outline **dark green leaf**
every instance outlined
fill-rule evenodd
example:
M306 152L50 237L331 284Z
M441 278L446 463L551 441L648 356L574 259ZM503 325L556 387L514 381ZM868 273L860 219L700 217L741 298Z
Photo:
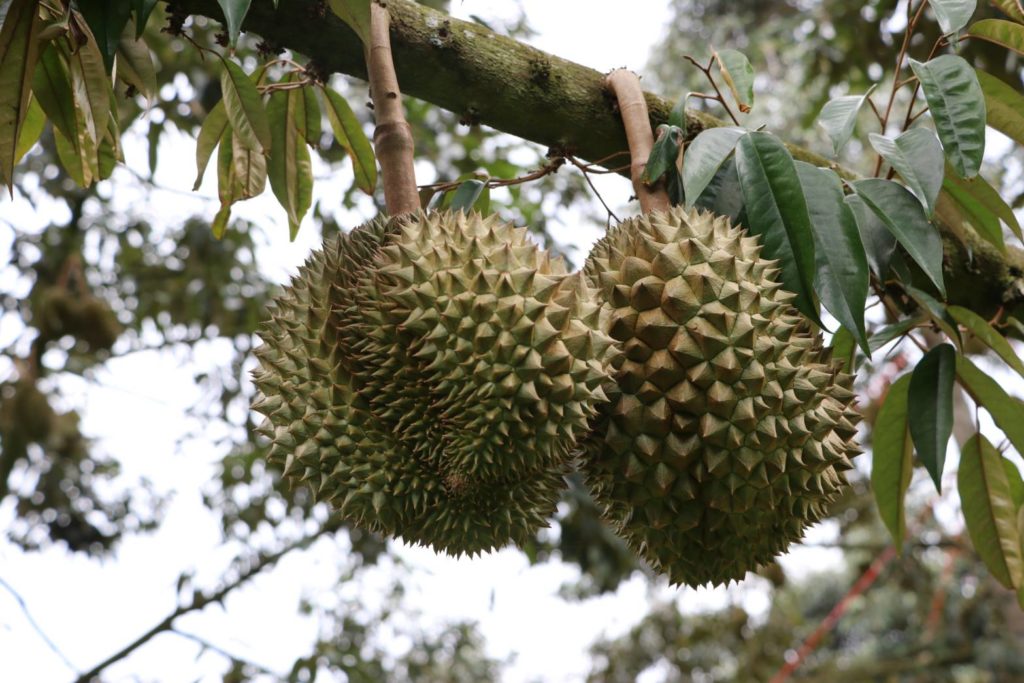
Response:
M980 175L969 181L958 178L950 168L944 179L944 192L940 197L940 206L944 209L941 218L953 228L971 229L1002 252L1006 253L1006 246L999 218L988 205L984 203L975 191L979 190L983 191L983 185L975 185L980 180L985 183Z
M829 169L815 167L798 160L796 166L803 189L815 240L815 269L814 285L823 305L844 327L854 334L861 348L869 354L864 318L864 311L869 285L868 262L853 213L844 200L842 183L838 175Z
M996 424L1006 435L1018 453L1024 453L1024 405L1009 396L998 382L965 357L959 356L957 360L957 375L965 389L975 402L987 410Z
M891 385L877 416L872 433L872 462L871 483L879 513L898 548L902 545L906 530L904 498L912 476L912 455L913 449L908 427L908 397L911 375L903 375Z
M15 154L15 164L17 164L24 156L36 143L39 139L44 129L46 121L46 117L36 98L30 100L29 108L24 121L20 132L18 144Z
M927 352L914 369L909 389L908 402L908 420L911 437L919 457L935 483L937 490L941 493L941 479L945 461L948 442L952 433L953 421L953 395L957 350L949 344L940 344Z
M962 449L958 477L958 485L965 522L975 549L995 579L1008 588L1019 588L1024 582L1024 562L1020 532L1017 525L1017 514L1013 504L1009 482L999 453L985 437L979 434L972 438Z
M930 5L935 14L943 35L948 35L959 31L966 26L976 9L977 0L930 0Z
M860 197L855 194L845 196L844 200L852 210L867 256L869 264L880 280L885 280L888 276L891 261L896 249L897 243L895 238L885 225Z
M229 40L229 46L233 49L236 45L241 29L242 24L249 10L251 4L251 0L217 0L224 14Z
M150 16L157 4L158 0L133 0L133 7L135 14L135 36L137 40L141 39Z
M747 131L737 127L717 127L704 130L692 141L685 152L683 170L683 184L687 207L693 206L714 178L726 160L733 152L738 141Z
M968 195L992 215L1003 221L1018 238L1024 241L1024 234L1013 210L985 178L980 175L970 180L965 180L957 177L947 167L945 187L949 190L950 186L957 188L955 197L959 200L961 196ZM996 230L999 234L998 239L989 239L998 246L1003 245L1002 230Z
M1004 336L997 331L983 318L971 310L958 306L949 306L947 310L950 316L991 349L996 352L1003 361L1024 378L1024 363Z
M943 250L941 238L936 228L929 223L920 203L906 188L892 181L874 178L856 181L852 184L856 193L884 224L912 258L922 269L941 294L945 297L942 269Z
M1014 507L1020 510L1024 504L1024 479L1018 466L1013 462L1004 456L1002 461L1008 482L1010 491L1010 496ZM1024 527L1021 527L1022 533L1024 533Z
M197 175L192 191L198 190L207 165L214 149L221 140L229 126L223 100L220 100L207 115L204 120L197 138L196 157Z
M748 113L752 108L754 101L754 70L747 57L741 52L730 49L715 51L714 56L718 64L721 74L741 112Z
M832 349L833 362L836 363L840 371L846 372L852 374L856 373L856 355L857 343L852 334L847 328L841 327L832 337L830 348Z
M974 69L962 57L946 54L922 63L911 59L910 64L921 85L946 156L961 177L974 177L980 169L984 154L986 114L985 99Z
M951 340L962 350L963 342L956 322L949 314L944 303L936 299L931 295L911 285L905 284L904 288L906 292L917 305L923 311L931 318L932 323L941 329L946 335ZM910 281L904 277L904 283Z
M131 5L124 0L78 0L77 5L91 32L94 37L107 74L112 72L114 59L121 36L131 15Z
M372 195L377 181L376 161L372 147L353 111L343 97L333 90L325 86L321 89L325 97L325 108L336 142L346 150L352 161L356 185L365 193Z
M873 133L869 135L872 146L893 168L908 186L925 205L929 218L934 212L937 198L943 182L944 156L941 144L933 131L919 127L907 131L895 139L890 139Z
M986 19L977 22L970 27L968 31L969 36L982 39L996 44L1024 55L1024 26L1014 22L997 19Z
M927 318L922 316L906 319L896 323L886 326L873 335L870 340L870 349L872 354L894 340L905 335L910 331L923 325L927 322Z
M833 145L834 154L838 155L853 134L856 124L858 115L863 105L867 100L875 86L872 86L866 94L845 96L834 99L825 104L818 116L817 123L826 131Z
M667 172L676 167L679 156L682 150L683 140L683 131L679 128L662 124L658 129L658 135L648 159L641 177L642 182L648 185L654 184Z
M716 214L729 217L734 224L746 225L742 191L737 173L734 159L729 158L718 170L710 182L695 203L696 208L704 209Z
M303 87L301 91L303 99L303 110L304 118L300 130L307 143L314 148L319 147L320 141L322 134L320 106L315 94L313 87Z
M330 6L334 13L342 19L359 37L365 45L369 45L370 17L370 0L328 0Z
M22 130L29 108L32 82L38 58L39 43L37 36L42 23L39 16L38 2L32 0L12 0L0 30L0 175L13 193L13 171Z
M987 112L987 123L1019 144L1024 146L1024 97L1013 87L1007 84L998 78L983 71L976 72L983 93Z
M761 236L764 246L763 257L780 261L782 287L796 295L794 305L811 320L820 325L817 308L813 298L813 281L815 269L814 237L807 206L794 161L785 147L776 137L764 132L749 132L740 138L736 150L736 166L745 203L749 229L752 234Z
M271 149L271 134L266 111L261 96L253 82L240 66L229 59L223 59L224 69L221 75L221 84L226 113L234 132L246 146L255 151L265 154Z
M446 206L453 211L461 211L468 213L471 209L476 208L482 213L485 213L486 209L483 205L477 207L477 202L485 199L485 192L487 189L487 182L476 179L470 179L461 183L455 191L451 193L450 201Z

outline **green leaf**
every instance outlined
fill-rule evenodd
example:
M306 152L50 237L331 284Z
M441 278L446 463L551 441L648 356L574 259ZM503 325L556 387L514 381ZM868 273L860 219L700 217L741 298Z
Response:
M1017 373L1024 377L1024 363L1004 336L997 331L983 318L971 310L958 306L949 306L947 310L950 316L958 323L962 325L973 335L992 350Z
M843 199L852 210L870 266L880 280L886 279L897 244L896 239L870 207L856 194L850 194Z
M264 155L254 151L242 144L237 136L232 136L232 158L234 166L234 172L235 188L232 193L235 199L242 200L260 195L265 188L268 174L267 159Z
M949 339L953 341L961 351L963 344L956 321L950 316L944 303L936 299L931 295L909 284L904 284L904 288L909 297L916 303L918 307L930 317L932 323L943 331Z
M199 189L205 170L213 152L229 127L227 116L223 100L220 100L207 115L204 120L197 138L196 158L197 174L193 188L194 192Z
M1020 54L1024 55L1024 27L1020 24L1009 21L997 19L986 19L977 22L970 27L968 31L969 36L982 39L999 45Z
M88 132L97 143L107 136L107 117L114 107L112 87L100 48L92 37L88 37L87 42L68 56L69 71L77 108L84 118Z
M257 152L265 154L271 149L271 134L266 111L263 105L262 98L254 83L238 64L228 59L223 59L224 69L221 75L222 93L228 119L236 135L240 137L243 144Z
M754 70L747 57L741 52L730 49L714 51L714 57L718 64L721 74L741 112L746 113L750 112L754 102Z
M238 38L240 34L242 24L250 8L251 0L217 0L218 4L221 8L224 14L229 40L229 45L232 49L236 46Z
M211 225L211 229L212 233L216 239L221 239L225 233L230 219L231 211L231 203L221 205Z
M925 128L913 128L900 135L895 140L873 133L869 136L872 146L893 168L908 186L925 205L929 217L934 213L938 195L942 187L944 172L944 156L941 144L934 132Z
M745 224L743 197L734 159L729 158L718 170L710 182L695 202L696 207L710 211L715 214L729 217L734 224Z
M1019 144L1024 146L1024 97L1013 87L1007 84L998 78L983 71L976 72L983 93L988 116L987 123Z
M837 157L854 132L859 112L875 87L874 85L863 95L849 95L836 98L826 103L818 115L817 122L827 133L833 145L834 153Z
M965 389L975 402L987 410L996 424L1006 435L1019 453L1024 453L1024 405L1009 396L999 383L988 374L983 372L966 357L960 356L957 361L957 375Z
M929 223L920 203L906 188L892 181L872 178L856 181L852 183L855 192L884 224L912 258L923 270L941 294L945 297L942 270L943 251L941 238L937 230Z
M88 164L85 164L77 146L77 140L73 142L62 134L59 129L54 128L54 141L58 159L70 178L80 187L88 187L91 183L92 179Z
M913 370L908 397L908 420L911 437L919 457L935 483L937 489L941 494L941 479L945 461L948 443L953 427L953 394L957 351L951 344L940 344L926 353Z
M301 88L303 116L300 125L300 131L308 144L314 148L318 148L322 134L321 110L313 87L308 86Z
M994 212L1000 204L1006 205L995 191L980 175L968 181L957 177L952 168L948 168L943 182L944 192L943 198L948 201L955 216L944 215L943 219L954 228L964 229L965 224L1000 251L1006 254L1006 247L999 215ZM1012 221L1011 226L1017 225L1012 210L1006 207ZM956 226L956 221L960 221L960 225Z
M342 96L324 85L322 89L326 102L325 108L336 142L346 150L352 161L356 185L365 193L372 195L377 182L377 172L375 156L371 145L354 113Z
M840 371L852 374L856 373L856 353L857 343L852 333L845 327L841 327L832 337L830 347L832 350L832 355L833 361L837 366Z
M976 9L977 0L930 0L930 5L940 26L943 35L948 35L959 31L966 26Z
M655 183L666 173L677 166L677 162L683 147L683 132L681 128L661 124L658 128L658 134L640 179L644 184L651 185Z
M296 236L302 219L311 206L313 181L309 151L299 129L299 118L301 114L304 126L303 95L298 90L274 91L271 96L267 111L273 137L268 167L270 183L274 194L287 213L291 240Z
M951 173L947 172L946 177L951 185L968 194L993 214L1003 221L1007 226L1019 239L1024 240L1024 234L1013 210L1002 197L985 178L980 175L970 180L965 180L957 177ZM997 246L1003 243L1000 230L999 239L994 242Z
M898 547L902 546L906 530L904 498L912 477L912 457L913 449L908 427L908 395L911 375L903 375L891 385L877 416L872 433L872 462L871 483L880 516L893 538L894 544Z
M14 163L17 164L31 149L38 141L45 127L46 117L36 98L30 100L29 108L20 132Z
M121 36L131 15L131 5L123 0L78 0L77 5L95 40L105 68L105 74L109 75L112 71L115 56Z
M1016 464L1003 455L1002 462L1010 488L1010 496L1014 506L1019 510L1024 506L1024 478ZM1024 533L1024 527L1021 527L1021 533Z
M872 354L894 340L905 335L910 331L927 323L928 319L926 316L915 316L884 327L873 335L870 340L870 349Z
M750 232L761 237L764 245L763 258L779 260L783 288L796 295L794 305L811 320L820 325L817 308L813 298L813 281L815 270L814 236L803 191L794 161L783 144L773 135L762 132L749 132L739 139L736 150L736 166L744 199Z
M13 172L22 128L29 110L32 81L38 59L38 33L42 23L39 16L38 2L32 0L12 0L0 30L0 179L4 180L13 194Z
M49 44L41 55L33 79L33 91L46 116L67 140L77 138L77 128L75 102L67 69L59 50L55 44Z
M814 285L823 305L843 326L854 334L858 343L865 353L869 353L864 317L864 311L869 285L868 261L853 213L844 200L842 181L834 171L796 160L796 166L805 197L815 240L815 269Z
M946 54L922 63L911 59L910 64L921 85L946 156L961 177L974 177L980 169L984 153L985 141L986 108L983 93L974 69L962 57Z
M117 54L117 76L126 83L132 86L150 100L156 97L158 88L156 73L149 47L142 39L132 39L132 26L129 24L119 43Z
M1019 0L991 0L993 4L1014 20L1024 24L1024 4Z
M357 35L365 45L369 45L370 19L370 0L329 0L329 4L334 13L342 19Z
M136 40L141 39L149 19L159 0L133 0L133 7L135 14L135 34Z
M234 135L232 130L229 126L224 131L218 146L217 172L218 176L218 194L222 207L233 203L236 199L235 165L233 159L233 152L235 147L233 139Z
M747 131L737 127L717 127L703 130L689 145L684 155L683 176L684 195L688 209L694 205L711 182L723 164L733 152L738 141Z
M1021 539L1009 484L1000 454L985 437L979 434L972 438L962 449L958 477L958 487L966 526L975 549L995 579L1008 588L1019 588L1024 582L1024 562Z
M447 207L453 211L461 211L468 213L471 209L476 208L483 214L489 207L489 195L487 182L477 179L470 179L461 183L455 191L451 193L450 201L446 203Z

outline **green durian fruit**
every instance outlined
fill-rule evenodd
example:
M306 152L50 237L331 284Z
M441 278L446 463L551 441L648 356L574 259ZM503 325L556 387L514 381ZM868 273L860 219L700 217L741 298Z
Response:
M446 212L412 217L382 251L375 268L361 286L365 339L361 359L366 369L362 392L374 412L415 454L466 486L492 489L549 468L562 469L605 396L602 386L608 379L608 361L615 352L611 339L600 330L597 296L580 274L568 274L561 259L552 259L529 239L527 231L476 213Z
M596 245L588 259L584 274L600 289L608 311L608 333L623 346L624 358L615 375L617 385L582 452L581 467L608 519L639 555L673 582L691 585L726 583L767 562L800 537L806 526L820 519L845 482L845 474L858 450L854 440L857 420L850 377L835 370L820 338L790 305L793 295L780 290L775 262L760 258L760 243L720 217L676 208L623 222Z

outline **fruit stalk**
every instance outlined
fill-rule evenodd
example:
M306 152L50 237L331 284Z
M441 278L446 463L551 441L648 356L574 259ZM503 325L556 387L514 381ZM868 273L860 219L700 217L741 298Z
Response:
M616 69L606 77L605 83L615 96L625 129L631 157L631 177L635 193L640 202L642 212L646 214L655 211L666 211L671 207L667 192L662 187L651 187L643 182L642 177L647 162L653 147L654 139L644 94L636 74L626 69Z
M375 152L380 164L387 212L392 217L419 211L420 205L414 170L414 143L410 126L406 121L392 55L390 36L390 17L385 4L373 0L370 4L370 41L367 57L371 96L374 106L376 125L374 136Z

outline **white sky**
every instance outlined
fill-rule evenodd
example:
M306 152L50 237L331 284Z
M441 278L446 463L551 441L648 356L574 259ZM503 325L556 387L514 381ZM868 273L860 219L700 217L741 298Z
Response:
M145 475L162 491L176 491L159 533L125 540L115 559L103 562L69 554L58 548L27 555L0 541L0 576L22 594L37 622L81 671L117 650L174 609L174 584L181 570L195 570L197 586L212 588L231 558L220 545L220 530L201 502L200 491L222 453L209 442L192 440L176 454L175 441L189 424L181 415L199 396L188 367L183 371L170 355L138 354L111 362L92 385L76 379L61 383L69 402L85 411L84 429L123 463L126 482ZM479 621L492 656L516 656L506 681L577 681L589 670L585 649L598 635L622 633L645 613L650 594L646 581L627 581L616 594L580 603L566 603L555 595L559 586L576 575L572 567L551 562L531 569L521 553L509 550L474 560L452 560L422 549L400 547L397 554L416 569L406 586L408 604L423 613L412 625L419 627L461 617ZM308 552L297 553L228 598L225 611L215 606L181 620L179 626L284 675L313 639L316 624L295 614L299 595L330 597L343 544L321 542ZM521 3L538 35L532 42L537 47L601 70L622 66L642 70L650 47L660 42L668 15L666 0L632 0L625 11L622 2L571 0L526 0ZM10 594L0 588L0 681L43 683L69 681L75 676L37 637ZM210 653L197 659L198 646L175 635L162 635L107 671L105 680L214 681L226 668L225 659ZM236 214L267 225L268 242L259 254L261 267L281 282L302 262L317 239L308 219L297 241L289 244L282 213L269 193L239 205ZM194 140L169 134L162 145L156 183L188 192L194 173ZM161 219L171 224L202 211L212 218L216 205L215 175L211 170L198 194L153 193ZM654 594L677 597L684 606L721 606L734 599L763 608L766 598L756 580L728 590L674 591L660 584ZM13 202L0 198L1 214L19 226L42 228L52 216L37 212L24 200ZM452 0L456 16L475 14L489 20L514 16L513 3ZM371 604L386 583L387 567L370 573L367 583L347 588ZM805 570L835 563L835 552L807 549L788 567ZM601 188L612 207L622 207L631 192L626 182L611 178ZM316 186L316 196L328 202L352 182L346 172ZM130 183L117 186L114 205L127 208L144 197ZM202 349L198 364L226 363L229 349L212 347ZM596 239L602 225L583 232L577 226L558 235L563 241ZM129 165L145 171L145 147L126 145ZM348 216L354 225L372 216L368 205ZM0 222L0 254L9 249L10 231ZM0 529L13 517L11 503L0 508ZM831 528L812 530L812 538L832 539Z

